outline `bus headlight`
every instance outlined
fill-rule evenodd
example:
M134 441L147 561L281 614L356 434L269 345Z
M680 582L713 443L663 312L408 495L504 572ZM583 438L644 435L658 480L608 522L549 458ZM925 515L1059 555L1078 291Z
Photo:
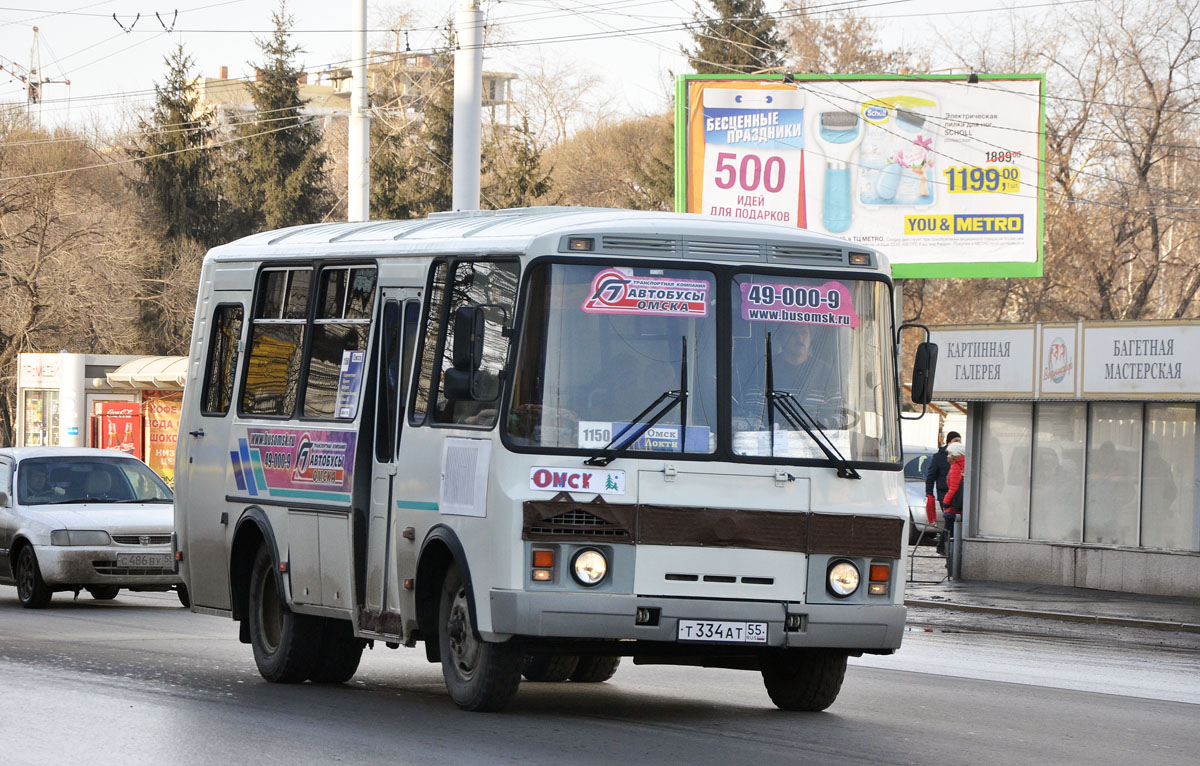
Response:
M841 560L832 564L828 571L827 584L828 589L832 595L842 598L852 595L860 585L860 571L851 561Z
M572 574L578 583L585 586L594 586L603 581L607 573L608 562L603 554L598 549L588 548L577 552L572 561Z

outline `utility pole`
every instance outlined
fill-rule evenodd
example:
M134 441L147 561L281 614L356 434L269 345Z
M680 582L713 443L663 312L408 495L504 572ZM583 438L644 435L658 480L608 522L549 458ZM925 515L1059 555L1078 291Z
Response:
M367 109L368 104L367 63L367 0L353 0L352 27L352 60L353 72L349 123L348 174L348 221L360 222L369 220L370 179L369 156L369 141L370 119Z
M35 104L40 105L42 100L41 95L42 86L46 84L61 84L70 85L70 79L55 80L41 77L40 48L38 38L39 31L36 25L33 29L33 40L30 57L30 65L27 69L13 61L0 57L0 71L7 71L25 84L27 96L27 111Z
M452 174L453 185L452 202L454 210L478 210L480 197L482 97L483 17L478 0L463 0L456 15L455 34L458 42L454 57L454 104Z

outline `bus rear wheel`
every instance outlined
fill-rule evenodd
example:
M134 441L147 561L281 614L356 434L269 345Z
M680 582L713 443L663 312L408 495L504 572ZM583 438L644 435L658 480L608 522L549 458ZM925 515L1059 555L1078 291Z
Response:
M348 620L325 618L321 629L320 647L315 668L310 679L315 683L339 684L349 680L357 670L366 644L366 640L355 637L352 625Z
M577 666L570 676L570 680L574 682L593 683L602 683L612 678L621 662L621 657L595 656L597 657L582 657Z
M510 642L490 642L481 639L473 623L466 584L456 566L451 566L445 577L440 598L438 624L438 639L444 679L451 698L456 705L468 711L499 711L510 701L519 688L523 655L518 646Z
M768 694L775 705L782 710L815 712L825 710L836 700L842 684L847 664L847 655L843 652L821 649L789 649L770 654L762 660L761 671Z
M528 655L523 658L522 673L527 680L534 682L561 682L567 680L575 670L580 661L580 657L573 655Z
M293 613L289 610L279 589L273 557L265 545L258 550L251 574L249 598L249 629L255 661L261 675L272 683L300 683L310 677L316 669L321 629L320 618Z

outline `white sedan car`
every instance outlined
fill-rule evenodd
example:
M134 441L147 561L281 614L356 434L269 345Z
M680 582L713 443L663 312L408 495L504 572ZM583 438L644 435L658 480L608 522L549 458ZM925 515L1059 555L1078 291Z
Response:
M0 583L16 585L21 604L28 608L46 607L55 591L88 591L95 599L114 599L121 590L177 590L181 601L188 606L188 595L173 561L173 493L143 461L116 451L85 448L22 448L0 449Z

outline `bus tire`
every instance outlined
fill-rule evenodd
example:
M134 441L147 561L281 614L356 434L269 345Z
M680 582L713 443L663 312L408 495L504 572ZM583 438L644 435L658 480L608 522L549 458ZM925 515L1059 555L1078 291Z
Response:
M773 703L782 710L814 712L825 710L836 700L842 684L847 664L847 655L843 652L825 649L789 649L770 654L763 659L761 671L766 689Z
M176 594L181 604L185 608L190 608L191 605L190 592L185 584L181 583L175 587Z
M317 654L320 644L320 620L311 616L293 613L286 605L283 594L279 592L274 560L264 544L257 553L252 570L250 584L248 621L254 657L260 674L267 680L274 683L300 683L311 676L317 664Z
M579 683L602 683L612 678L621 662L621 657L596 656L596 657L581 657L578 664L569 677L571 681Z
M456 564L451 566L446 573L440 597L438 623L438 639L444 679L451 698L458 707L470 711L499 711L510 701L519 688L523 654L513 642L489 642L480 639L473 624L466 585Z
M94 600L112 600L116 598L120 590L119 586L90 586L86 589Z
M580 661L580 657L573 655L527 655L523 658L522 673L525 678L532 682L560 682L565 681L572 675Z
M26 608L37 609L45 608L50 603L53 593L43 580L32 545L25 545L18 554L15 574L16 578L18 598L22 606Z
M322 625L319 651L315 667L310 679L315 683L332 684L344 683L353 677L360 663L366 641L354 636L352 624L348 620L325 618Z

